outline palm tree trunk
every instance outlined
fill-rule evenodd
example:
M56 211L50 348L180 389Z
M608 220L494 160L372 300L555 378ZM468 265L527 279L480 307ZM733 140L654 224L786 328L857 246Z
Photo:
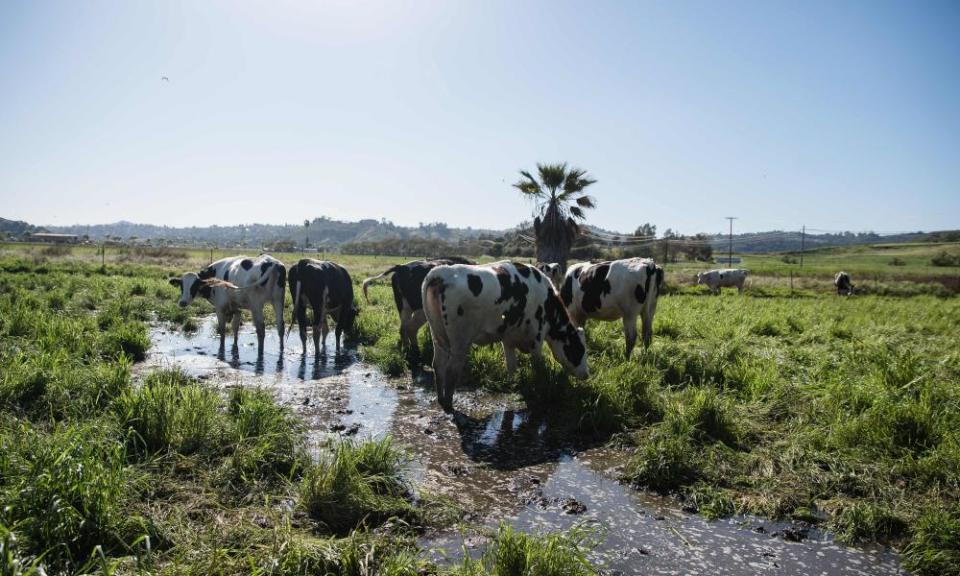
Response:
M567 221L563 219L556 200L552 199L549 204L542 221L539 217L534 220L534 228L536 243L536 255L538 262L559 263L565 273L572 243L576 235L576 229L572 221Z

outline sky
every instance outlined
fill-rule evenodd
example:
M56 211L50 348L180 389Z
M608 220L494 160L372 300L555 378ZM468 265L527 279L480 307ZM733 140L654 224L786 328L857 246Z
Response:
M6 0L0 3L0 217L51 225L108 223L119 220L180 226L296 222L323 215L337 219L386 218L404 226L440 220L457 227L508 228L530 217L533 207L511 187L521 169L534 169L537 162L566 162L589 171L597 204L587 222L628 233L644 222L686 233L727 231L725 216L737 216L735 231L790 229L905 231L960 228L960 1L808 1L543 2L518 0L379 2L352 0L313 2L127 2Z

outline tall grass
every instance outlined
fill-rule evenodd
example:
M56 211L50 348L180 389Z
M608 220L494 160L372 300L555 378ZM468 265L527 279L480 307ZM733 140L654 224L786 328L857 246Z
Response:
M344 534L359 525L376 526L390 517L413 518L416 512L410 503L410 490L401 476L401 465L405 459L403 453L394 446L389 436L382 439L358 443L348 440L338 443L332 450L306 471L300 487L300 505L316 521L327 530L335 534Z

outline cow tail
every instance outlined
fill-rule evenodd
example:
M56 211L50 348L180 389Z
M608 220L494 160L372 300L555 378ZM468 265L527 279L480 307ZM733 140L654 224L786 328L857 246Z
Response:
M295 278L296 286L294 290L294 298L291 322L288 328L286 338L288 339L293 327L297 322L297 315L303 282L302 260L296 265L297 273Z
M362 290L365 302L366 301L368 305L370 302L368 296L368 286L375 281L390 274L395 272L398 268L398 266L393 266L379 275L365 279L362 284Z
M428 321L435 346L447 346L446 335L442 321L442 305L438 296L438 292L442 289L444 282L442 278L437 276L430 277L429 273L422 287L422 300L424 313Z

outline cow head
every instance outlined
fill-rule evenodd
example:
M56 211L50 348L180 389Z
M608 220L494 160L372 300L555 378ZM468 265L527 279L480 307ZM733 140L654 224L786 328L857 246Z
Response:
M547 342L554 356L567 372L580 379L584 379L590 376L587 363L586 342L584 331L574 325L562 303L555 293L550 293L544 305L544 309L548 326L546 337Z
M212 295L212 288L201 279L197 273L190 272L185 274L180 278L173 278L168 281L173 286L180 288L181 294L178 303L181 308L187 307L194 299L198 294L203 297L208 298Z
M699 285L703 284L703 278L704 274L702 273L698 273L696 277L696 284Z
M352 331L354 327L356 319L360 312L360 310L354 303L341 315L341 322L343 322L343 328L347 331Z

